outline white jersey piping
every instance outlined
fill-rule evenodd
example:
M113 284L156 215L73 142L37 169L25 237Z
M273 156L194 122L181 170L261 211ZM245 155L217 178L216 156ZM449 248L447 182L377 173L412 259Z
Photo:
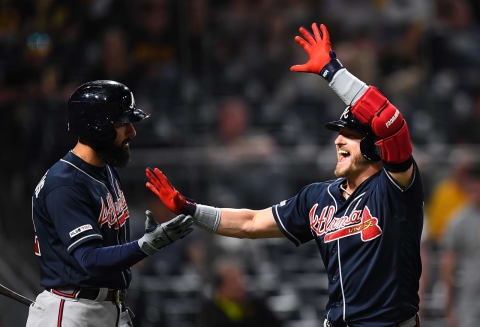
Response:
M291 233L287 230L282 221L278 212L278 205L275 205L275 211L279 221L282 227L285 231L289 235L299 244L301 244L301 242Z
M408 190L413 184L415 180L416 176L416 170L414 167L412 181L405 187L403 187L397 183L385 168L383 168L388 178L392 183L395 186L402 192L404 192Z
M337 255L339 266L339 274L341 290L342 294L343 304L343 321L345 321L346 309L346 304L344 291L343 284L343 279L341 262L340 255L340 242L339 244L340 239L338 239L337 242L337 249L338 247Z
M102 235L98 234L90 234L92 235L87 235L79 239L71 244L67 249L67 251L71 251L69 250L75 245L81 241L85 240L85 239L94 237L97 238L103 239Z
M343 304L343 320L345 321L346 304L345 300L345 296L343 286L343 279L341 266L340 253L340 247L339 238L337 241L337 256L339 268L339 276L341 289ZM337 212L338 208L336 200L330 191L330 188L332 184L330 184L327 189L328 193L333 200L335 204L335 213ZM354 201L358 198L364 194L363 192L362 194L355 198Z
M353 203L361 198L366 192L364 192L362 193L352 200L346 209L345 212L349 212L348 211L350 207ZM360 201L358 201L355 206L353 210L355 210L358 205Z
M59 160L61 161L68 164L77 169L92 179L101 184L108 190L107 186L102 182L97 179L96 179L78 167L72 163L66 160L62 159Z

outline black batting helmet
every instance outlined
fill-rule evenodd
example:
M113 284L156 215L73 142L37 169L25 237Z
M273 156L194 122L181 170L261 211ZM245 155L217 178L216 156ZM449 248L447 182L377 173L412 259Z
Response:
M98 145L107 144L115 139L116 133L114 126L115 122L128 123L138 122L150 116L140 109L136 108L135 101L132 93L128 87L121 83L110 80L98 80L88 82L80 86L71 96L68 102L68 130L78 136L83 141L90 145Z
M325 128L335 131L340 131L341 128L345 128L357 131L364 135L363 139L361 141L360 146L362 155L367 159L371 161L377 161L381 160L381 152L379 147L375 143L375 136L371 130L370 126L363 124L357 119L351 111L349 105L340 116L339 120L334 121L326 123Z

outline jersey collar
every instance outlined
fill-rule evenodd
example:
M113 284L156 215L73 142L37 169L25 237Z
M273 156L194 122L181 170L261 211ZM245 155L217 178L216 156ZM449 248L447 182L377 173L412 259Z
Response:
M95 176L104 178L107 176L106 173L106 166L102 167L100 167L94 166L86 162L71 151L69 151L64 157L63 159L70 162L81 169L90 174L95 175Z
M377 176L383 171L381 170L370 176L357 187L347 199L346 200L343 196L341 188L340 190L340 185L345 182L346 178L343 177L338 179L334 181L332 187L330 188L334 197L338 200L345 202L356 198L357 195L363 192L372 179L374 179L376 175Z

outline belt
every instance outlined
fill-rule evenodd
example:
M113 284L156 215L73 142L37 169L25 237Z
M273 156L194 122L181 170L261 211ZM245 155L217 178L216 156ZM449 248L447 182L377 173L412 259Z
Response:
M393 326L391 327L420 327L420 322L418 314L416 314L416 315L408 319ZM334 327L334 326L331 322L326 319L325 319L324 323L324 327Z
M46 290L52 293L64 297L78 299L76 298L87 299L97 301L110 301L116 303L121 303L125 301L126 294L126 290L120 290L101 288L60 289L55 289L51 288Z

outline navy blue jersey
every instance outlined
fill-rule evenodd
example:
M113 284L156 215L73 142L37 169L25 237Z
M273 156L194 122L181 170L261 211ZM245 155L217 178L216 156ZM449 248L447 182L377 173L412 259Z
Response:
M272 207L273 214L281 231L297 246L313 239L316 241L328 274L329 288L329 300L326 307L326 315L328 319L338 325L379 327L392 326L415 315L418 310L419 299L418 295L419 279L421 274L420 241L423 225L423 187L417 166L415 165L412 183L407 187L399 186L384 168L363 182L346 201L339 187L346 179L342 178L332 181L311 184L305 187L295 196Z
M72 254L74 250L88 243L95 242L100 246L112 246L126 243L130 240L129 219L129 212L117 172L111 166L99 167L92 166L70 152L49 169L36 187L32 199L32 212L35 231L35 252L39 259L41 271L41 285L47 288L76 287L104 287L116 289L127 289L132 278L130 269L119 271L112 270L105 274L93 278L84 271Z

